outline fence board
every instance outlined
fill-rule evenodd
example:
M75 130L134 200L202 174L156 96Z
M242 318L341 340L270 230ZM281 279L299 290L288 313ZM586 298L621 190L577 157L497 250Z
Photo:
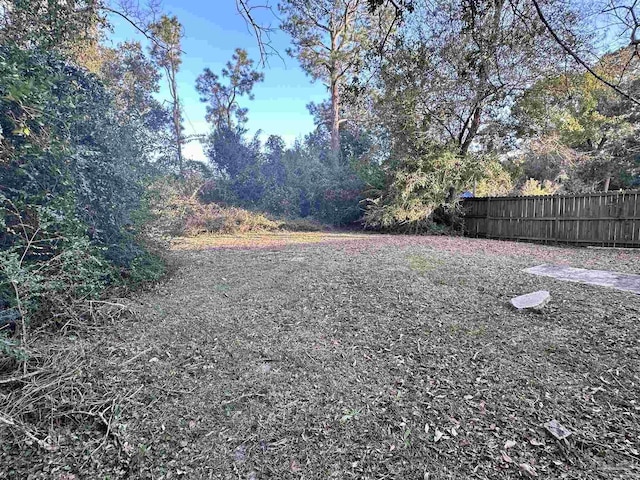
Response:
M640 247L640 192L630 191L569 195L538 196L522 197L491 197L463 199L463 207L466 235L479 237L588 245Z

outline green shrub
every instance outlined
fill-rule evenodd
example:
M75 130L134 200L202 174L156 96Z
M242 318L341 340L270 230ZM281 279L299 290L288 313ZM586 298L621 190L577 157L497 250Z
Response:
M390 166L387 180L384 190L376 192L377 196L369 198L365 215L365 224L367 228L412 233L428 232L433 222L433 213L441 206L447 203L452 191L467 185L473 174L473 159L461 158L452 151L434 146L412 156L408 156ZM454 197L453 204L458 200Z
M166 272L166 265L160 256L147 252L145 252L135 257L126 273L127 284L133 287L136 287L148 282L154 282L160 280Z
M193 236L206 233L219 234L241 234L253 232L286 231L321 231L325 227L319 222L309 218L301 219L273 220L265 214L238 207L219 205L215 203L204 203L198 199L198 185L207 184L203 178L187 178L183 180L172 177L163 177L152 183L148 188L144 198L144 206L138 220L145 223L142 229L152 236L163 238L179 236Z
M116 270L105 260L103 253L104 249L93 245L83 229L83 224L68 210L73 207L63 201L49 206L33 205L16 203L0 194L0 207L3 229L0 233L7 245L0 253L0 290L6 298L11 298L13 304L20 307L25 316L26 322L63 315L74 303L87 299L97 298L112 280Z
M26 324L50 321L66 323L73 317L75 309L85 301L99 298L109 286L126 284L128 271L137 282L148 276L155 277L158 271L132 230L133 213L139 208L144 176L148 173L150 128L143 114L134 110L124 118L118 114L112 95L98 78L57 54L35 48L24 49L4 44L0 49L0 298L21 309ZM16 346L4 338L1 347L5 353Z

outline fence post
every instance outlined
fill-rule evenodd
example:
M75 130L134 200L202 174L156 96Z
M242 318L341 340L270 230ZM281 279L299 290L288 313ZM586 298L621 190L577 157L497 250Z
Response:
M554 199L555 201L556 206L555 210L554 233L552 236L556 241L556 243L559 243L559 236L560 214L560 204L561 204L559 195L555 197L552 197L552 203Z
M485 238L490 238L489 234L490 232L490 211L491 203L490 205L491 197L487 197L487 206L485 220Z

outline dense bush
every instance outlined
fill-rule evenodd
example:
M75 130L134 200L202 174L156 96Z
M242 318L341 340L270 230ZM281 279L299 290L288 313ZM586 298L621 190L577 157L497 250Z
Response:
M442 205L450 204L446 211L455 214L456 190L468 186L474 175L477 162L470 158L463 158L448 149L436 146L425 145L421 150L405 156L400 161L389 164L387 178L384 188L368 201L368 206L365 216L365 223L368 228L418 233L431 231L433 227L433 214ZM445 217L445 210L439 216Z
M360 203L365 184L354 164L346 155L331 154L316 132L307 136L305 140L287 149L281 138L274 136L270 137L263 147L256 136L249 142L244 137L241 131L223 130L211 133L207 151L211 162L221 174L203 185L199 193L200 198L206 203L214 203L227 206L238 206L253 210L264 211L282 218L314 218L327 224L342 225L358 220L362 214ZM360 163L367 162L360 158Z
M151 134L145 116L132 111L125 121L117 115L112 95L97 77L56 54L36 49L23 49L5 45L0 48L0 285L0 294L11 306L20 308L26 320L35 320L46 316L54 319L71 309L75 303L99 296L106 286L123 283L128 277L139 279L148 275L157 277L162 269L148 263L149 255L137 241L132 225L134 212L138 209L149 162L148 139Z
M199 175L194 174L182 179L170 176L159 179L150 185L145 196L146 209L148 213L145 226L149 234L157 237L190 236L206 233L235 234L283 230L298 231L316 231L323 228L318 223L301 220L276 220L269 218L264 214L233 206L224 206L214 203L201 201L198 194L203 187L212 183Z
M533 178L529 178L522 186L519 192L521 195L530 196L551 195L558 192L561 186L549 180L541 182Z
M475 182L475 196L481 197L490 196L506 196L511 194L514 190L515 186L515 182L513 177L517 175L504 164L497 159L492 157L485 162L483 167Z

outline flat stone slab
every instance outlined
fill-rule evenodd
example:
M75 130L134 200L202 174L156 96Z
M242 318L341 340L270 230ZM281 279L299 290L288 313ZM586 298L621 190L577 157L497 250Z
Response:
M544 424L546 430L559 440L563 440L573 433L565 427L556 420L554 419Z
M550 293L547 291L541 290L543 291L538 291L528 294L519 296L511 299L511 303L517 310L532 309L537 310L541 309L549 302L550 298Z
M593 270L546 264L525 269L525 272L542 276L547 276L566 281L582 283L613 288L624 291L640 294L640 275L629 274L600 270Z

